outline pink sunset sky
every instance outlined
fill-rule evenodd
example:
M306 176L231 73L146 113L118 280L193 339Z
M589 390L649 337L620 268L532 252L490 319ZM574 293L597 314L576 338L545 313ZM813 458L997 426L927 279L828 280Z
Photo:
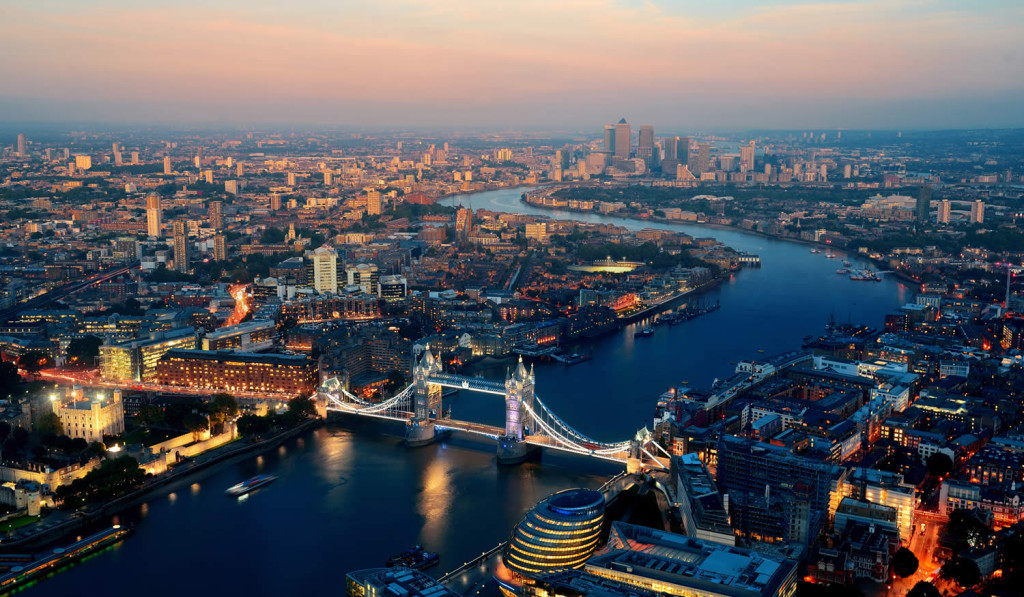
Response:
M0 121L315 123L360 126L586 127L623 116L668 127L919 127L1024 126L1024 1L903 0L848 2L719 1L626 2L610 0L524 0L496 2L462 0L294 1L7 1L0 4Z

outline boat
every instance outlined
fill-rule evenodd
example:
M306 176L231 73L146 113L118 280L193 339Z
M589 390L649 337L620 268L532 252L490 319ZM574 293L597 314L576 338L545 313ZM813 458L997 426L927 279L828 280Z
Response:
M439 563L439 553L425 551L423 547L418 544L401 553L391 556L386 563L387 567L401 566L421 570L429 568Z
M868 269L864 269L861 273L850 275L850 279L854 281L865 281L880 282L881 278L874 272Z
M634 333L634 337L647 337L652 336L654 332L652 328L646 327Z
M820 254L821 252L821 250L816 248L812 248L810 251L811 254Z
M237 484L227 489L225 493L230 496L239 496L244 495L258 488L273 482L278 477L271 475L258 475L247 480Z
M846 260L843 260L843 266L848 268L852 265L850 261Z
M34 578L51 572L100 549L119 541L132 532L132 528L115 525L109 528L65 546L55 548L49 553L35 560L11 567L8 572L0 575L0 592L6 592L20 586L25 586L28 581Z
M837 258L836 257L836 255L830 252L828 253L826 253L826 258L831 259Z
M850 273L850 270L846 268L841 268L843 269L838 269L836 270L836 274L841 275L845 275Z

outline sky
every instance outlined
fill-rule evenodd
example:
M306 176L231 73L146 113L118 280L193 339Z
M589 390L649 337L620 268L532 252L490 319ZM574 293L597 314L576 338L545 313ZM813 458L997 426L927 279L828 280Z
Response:
M593 129L620 118L666 130L833 128L959 128L1024 126L1024 0L854 0L798 2L777 0L377 0L365 2L335 0L1 0L0 19L0 121L183 124L280 124L361 127L436 127L508 129Z

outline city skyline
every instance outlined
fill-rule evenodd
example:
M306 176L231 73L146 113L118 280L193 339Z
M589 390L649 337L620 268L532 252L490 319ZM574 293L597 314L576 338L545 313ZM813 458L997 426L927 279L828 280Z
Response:
M1024 62L1016 47L1024 13L1014 2L986 1L981 11L948 1L769 3L738 1L706 6L597 0L497 5L457 2L436 6L398 0L357 8L310 1L288 9L265 2L219 2L213 7L187 2L141 7L115 0L97 5L74 2L17 3L0 8L0 48L19 59L4 62L0 74L8 84L0 99L6 122L217 123L280 123L354 126L525 127L582 127L606 120L608 114L630 114L629 122L652 122L661 128L954 128L1023 126L1024 112L1019 101Z

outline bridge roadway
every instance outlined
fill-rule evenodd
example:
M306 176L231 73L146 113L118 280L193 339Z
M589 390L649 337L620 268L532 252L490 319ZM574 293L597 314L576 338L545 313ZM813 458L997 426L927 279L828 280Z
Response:
M101 283L139 267L138 261L112 270L102 271L82 280L71 282L8 308L0 311L0 322L11 320L21 312L39 308L78 292L95 284Z

